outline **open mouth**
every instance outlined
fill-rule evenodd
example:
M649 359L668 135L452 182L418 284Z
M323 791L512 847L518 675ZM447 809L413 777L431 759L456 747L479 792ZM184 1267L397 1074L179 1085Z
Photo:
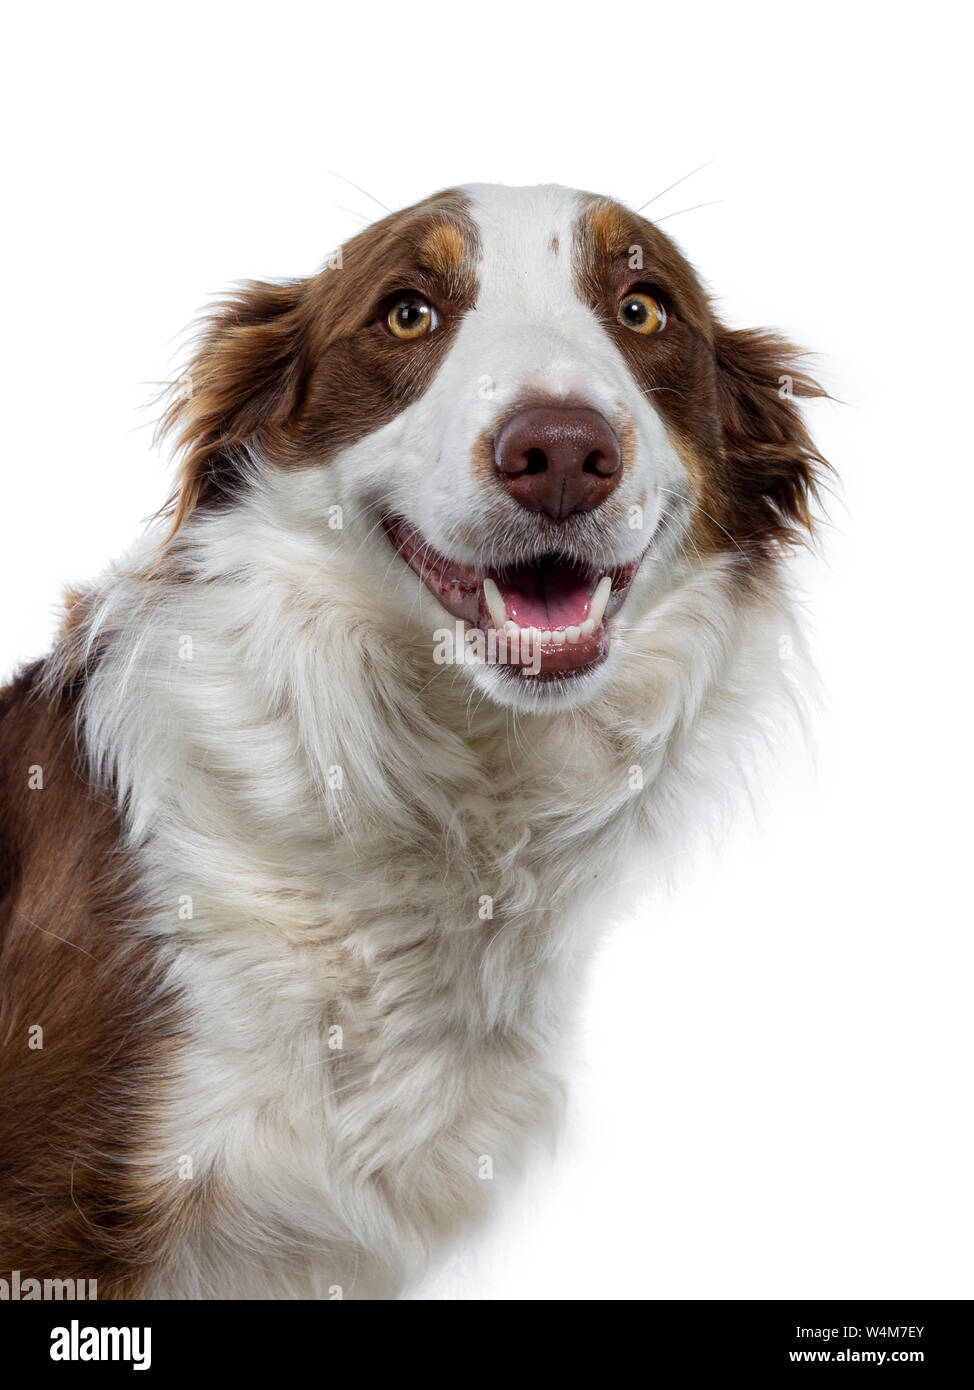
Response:
M621 605L642 558L614 568L599 569L558 554L545 554L523 563L476 568L456 562L431 549L420 533L402 518L386 518L384 526L394 547L449 613L472 624L489 637L498 662L517 678L541 680L579 675L606 659L611 639L608 622Z

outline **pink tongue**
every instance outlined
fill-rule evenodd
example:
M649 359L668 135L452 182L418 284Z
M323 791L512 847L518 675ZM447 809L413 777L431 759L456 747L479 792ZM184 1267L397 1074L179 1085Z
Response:
M494 577L504 600L508 617L523 627L533 626L543 630L580 625L588 616L590 605L590 583L567 566L552 566L545 568L526 568L509 577Z

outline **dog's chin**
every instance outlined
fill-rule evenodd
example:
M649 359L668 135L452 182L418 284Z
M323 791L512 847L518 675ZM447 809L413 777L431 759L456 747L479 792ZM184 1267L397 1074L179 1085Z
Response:
M493 703L515 712L541 714L574 709L597 697L610 679L616 653L608 647L599 659L575 670L559 675L526 675L508 665L473 662L464 663L471 682Z

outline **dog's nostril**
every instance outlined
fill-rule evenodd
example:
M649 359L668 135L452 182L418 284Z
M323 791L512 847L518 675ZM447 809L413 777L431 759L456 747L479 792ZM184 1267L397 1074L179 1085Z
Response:
M583 464L583 472L605 479L612 477L620 467L621 457L618 447L609 452L599 448L591 451L586 457Z
M523 471L527 474L533 474L541 472L547 468L548 462L545 452L539 448L531 448L525 452L526 467Z

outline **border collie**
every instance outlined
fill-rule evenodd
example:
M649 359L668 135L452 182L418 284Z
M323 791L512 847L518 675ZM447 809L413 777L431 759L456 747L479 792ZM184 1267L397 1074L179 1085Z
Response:
M823 469L796 402L820 392L778 336L724 327L690 265L667 235L614 201L558 187L473 186L443 192L363 230L306 280L244 283L212 312L161 423L179 459L175 491L142 540L95 584L69 593L55 651L22 671L0 696L0 1040L0 1266L43 1279L66 1271L97 1280L100 1298L391 1298L410 1288L434 1253L468 1235L558 1120L566 1041L598 934L734 781L750 746L794 701L783 638L796 637L786 556L809 531Z

